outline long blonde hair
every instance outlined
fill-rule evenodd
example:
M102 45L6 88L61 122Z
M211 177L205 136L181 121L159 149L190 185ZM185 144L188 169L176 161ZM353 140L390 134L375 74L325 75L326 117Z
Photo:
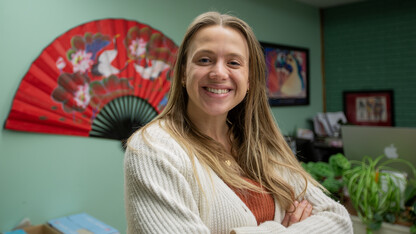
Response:
M261 192L259 188L244 180L242 176L247 177L258 182L275 197L283 208L287 209L296 198L294 188L278 175L277 168L282 168L303 177L305 187L301 195L305 192L308 181L318 185L302 168L290 149L275 123L268 104L265 87L265 61L261 47L249 25L237 18L226 14L220 14L216 12L208 12L199 16L191 23L179 48L175 65L173 78L167 105L163 111L153 122L163 119L166 123L166 129L187 151L192 163L194 156L204 165L209 167L228 185L238 189L248 189ZM230 127L229 136L232 136L232 156L227 152L223 146L197 129L191 121L186 110L188 99L187 91L182 85L182 78L185 73L188 48L195 34L202 28L216 25L229 28L241 32L247 42L249 50L249 90L244 100L229 112L227 121Z

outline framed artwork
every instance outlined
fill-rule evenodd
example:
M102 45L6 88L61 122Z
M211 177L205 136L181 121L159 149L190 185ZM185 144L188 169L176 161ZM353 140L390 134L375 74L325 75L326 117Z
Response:
M265 56L267 68L266 83L269 102L271 106L309 105L309 84L310 80L309 75L309 50L305 48L301 48L281 45L268 43L260 42L263 48Z
M347 119L349 123L357 125L364 125L387 126L394 126L393 92L392 90L381 90L379 91L346 91L343 93L344 107L344 111Z

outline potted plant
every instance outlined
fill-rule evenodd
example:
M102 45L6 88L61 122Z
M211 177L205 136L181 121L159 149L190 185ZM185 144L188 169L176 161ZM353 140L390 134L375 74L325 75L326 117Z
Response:
M401 159L390 159L382 161L384 155L374 159L366 156L360 161L351 161L352 167L343 172L343 180L348 191L350 201L362 223L366 226L366 232L371 234L375 230L379 230L383 221L394 223L396 219L401 214L404 200L404 189L408 180L404 177L402 173L391 166L394 163L403 163L408 165L412 170L414 177L415 173L415 169L413 165L406 161Z
M405 179L402 174L392 167L392 163L402 163L406 164L411 168L413 177L415 176L415 170L413 165L406 161L401 159L395 159L383 161L383 155L374 160L369 157L365 157L360 161L350 161L345 158L343 154L331 155L328 162L315 162L301 163L305 170L309 173L328 190L329 194L333 199L342 203L346 206L351 215L354 225L354 229L355 233L371 233L374 231L379 234L388 233L416 233L416 179ZM406 184L406 188L404 194L402 192Z
M406 223L409 227L410 225L410 232L412 233L416 233L416 181L412 180L407 185L405 192L405 207L403 211L399 217L400 221Z
M324 187L328 190L329 194L334 200L338 201L343 202L344 196L343 190L344 184L342 177L344 170L350 169L351 165L349 161L345 157L343 154L339 153L334 155L330 156L328 162L318 161L320 162L314 162L302 163L303 168L315 179Z

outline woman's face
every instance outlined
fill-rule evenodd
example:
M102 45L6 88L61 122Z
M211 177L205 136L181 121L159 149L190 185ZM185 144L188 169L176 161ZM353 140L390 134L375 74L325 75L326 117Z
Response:
M209 26L198 31L193 37L188 49L186 67L184 79L189 99L187 109L189 115L197 118L212 117L226 117L228 112L243 100L247 92L249 84L248 77L249 70L248 66L249 58L248 46L246 41L241 33L228 27L216 26Z

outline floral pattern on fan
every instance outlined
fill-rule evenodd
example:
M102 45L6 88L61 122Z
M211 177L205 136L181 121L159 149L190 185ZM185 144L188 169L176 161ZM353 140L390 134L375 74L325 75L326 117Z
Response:
M132 27L128 32L125 41L127 49L127 53L129 58L134 61L134 65L136 72L141 74L142 78L154 80L154 79L158 78L161 72L171 67L172 65L172 60L170 60L171 52L170 48L174 46L171 41L163 40L163 35L159 33L151 34L151 31L149 27L144 27L139 29L138 27Z
M78 72L73 74L63 73L58 79L58 87L53 91L52 96L56 101L61 102L64 111L70 113L74 111L83 112L88 105L90 105L96 110L98 110L110 101L121 96L133 95L134 91L133 87L131 86L126 78L119 78L113 75L102 80L98 81L94 81L90 83L87 75Z
M93 35L87 32L83 37L77 35L72 38L70 44L71 42L72 48L67 51L67 59L72 62L73 68L73 72L79 72L84 73L90 70L94 62L96 56L99 51L110 43L110 37L106 35L102 35L101 33L97 33Z
M58 86L52 93L52 98L58 102L61 102L63 110L66 112L71 113L74 111L83 112L89 103L91 98L90 93L89 83L89 79L87 75L78 72L73 74L65 73L61 74L58 79Z
M14 130L49 133L85 136L94 136L105 137L114 139L114 136L100 135L103 131L103 126L112 123L122 124L130 121L139 121L141 126L163 110L166 104L170 85L170 79L175 61L177 48L174 42L159 31L147 25L134 21L122 19L104 19L89 22L73 28L58 37L42 51L38 58L33 62L23 79L17 91L8 117L5 124L5 128ZM119 105L123 106L123 114L117 113L117 109ZM111 115L107 114L98 118L104 108ZM119 133L117 137L127 137L125 133ZM94 134L90 133L93 125L96 125ZM127 127L136 125L132 122ZM114 126L111 131L119 128ZM140 119L142 112L144 117ZM134 113L130 111L133 107Z
M149 80L154 80L160 77L161 73L171 68L172 64L171 53L171 48L176 46L169 40L164 40L163 34L156 32L152 32L151 28L147 26L140 28L135 26L129 29L124 41L128 59L122 65L120 61L114 65L114 61L119 55L119 43L117 43L118 38L123 37L118 33L112 36L99 33L93 34L87 31L83 37L78 35L73 36L70 41L71 47L67 52L67 59L71 62L74 73L79 72L92 77L99 77L88 86L77 86L77 90L70 89L67 93L71 93L72 100L64 100L63 107L65 112L77 111L82 112L85 108L86 101L92 100L90 105L93 109L92 119L95 119L95 113L100 111L103 106L115 98L127 95L133 95L134 89L130 84L127 78L118 78L118 75L129 66L129 63L134 62L135 71L144 79ZM166 104L166 100L160 100L156 107L158 109L162 109ZM85 99L83 103L79 98L80 93ZM58 60L63 59L59 57L56 62L58 65ZM60 85L55 89L60 90ZM84 91L88 91L88 93L82 93ZM60 99L55 98L56 100L61 101ZM70 103L70 109L67 103ZM76 103L75 107L72 103Z
M95 81L90 83L91 105L94 109L98 110L112 100L122 96L129 96L134 94L134 89L126 78L119 78L113 74L112 76L105 78L100 81Z

